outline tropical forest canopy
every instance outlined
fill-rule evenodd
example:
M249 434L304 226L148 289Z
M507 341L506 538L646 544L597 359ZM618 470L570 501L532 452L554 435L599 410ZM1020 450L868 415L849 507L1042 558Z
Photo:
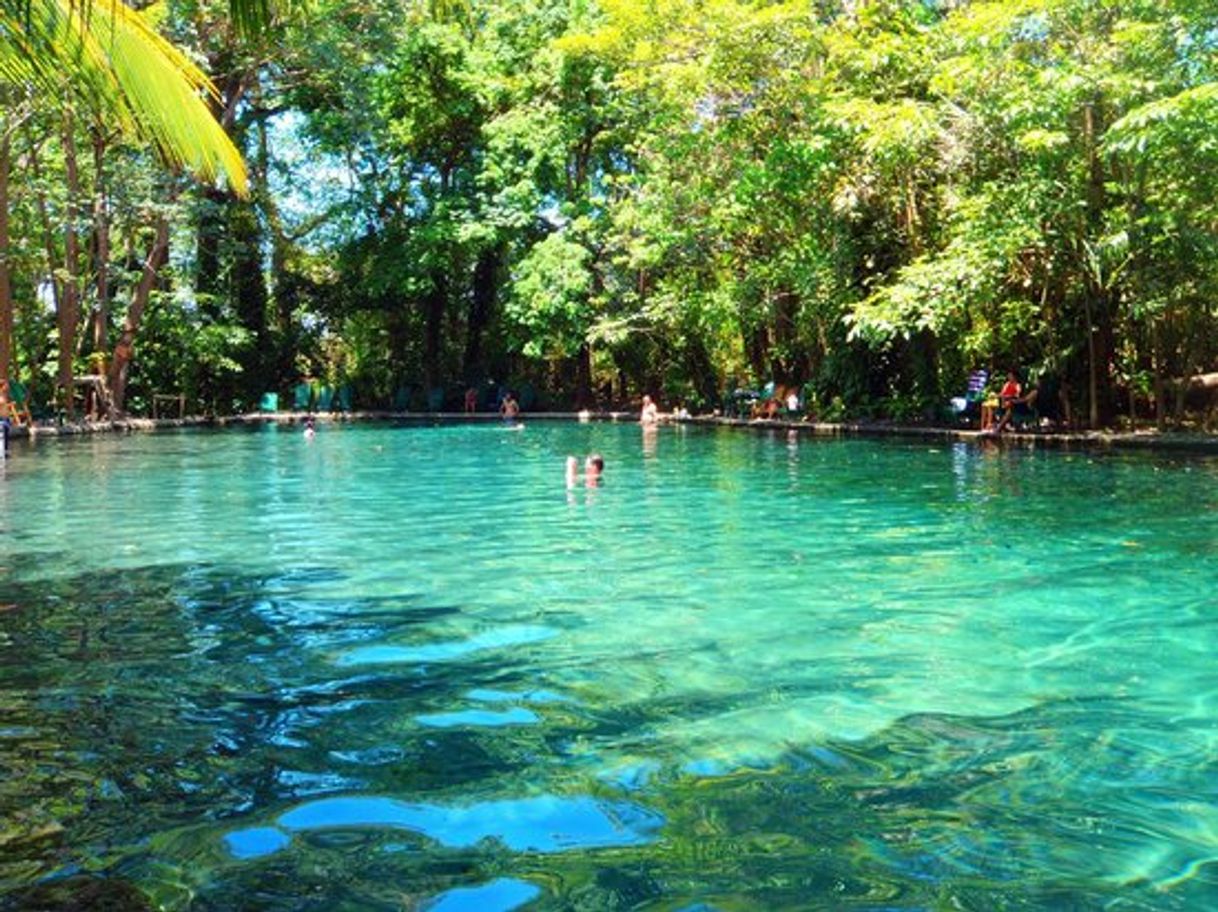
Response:
M469 385L530 383L553 406L620 403L649 391L667 406L714 409L728 390L772 381L800 388L819 417L931 418L977 368L1054 377L1084 423L1110 426L1120 415L1167 421L1181 417L1187 378L1218 370L1218 0L815 0L775 3L728 0L316 0L295 4L169 0L128 7L109 0L0 0L0 370L31 387L35 400L69 409L73 376L107 375L118 412L146 413L155 393L185 393L192 410L223 413L253 407L267 390L285 394L304 377L351 388L356 407L425 406L439 388L451 406Z

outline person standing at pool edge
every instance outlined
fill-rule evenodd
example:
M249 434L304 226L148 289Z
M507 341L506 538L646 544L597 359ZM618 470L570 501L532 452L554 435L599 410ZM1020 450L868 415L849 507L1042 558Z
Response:
M509 391L505 396L501 405L500 410L501 414L505 420L513 420L519 416L520 408L512 392Z
M645 394L642 400L642 406L640 416L640 423L647 425L657 424L659 417L658 408L650 396Z

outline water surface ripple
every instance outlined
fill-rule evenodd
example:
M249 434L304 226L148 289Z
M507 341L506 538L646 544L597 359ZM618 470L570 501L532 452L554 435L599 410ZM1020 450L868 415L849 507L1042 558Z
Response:
M1205 459L808 438L778 433L533 423L516 432L497 426L325 427L311 443L289 428L88 438L17 446L0 476L0 908L318 909L1167 909L1218 909L1218 633L1218 464ZM600 489L563 487L564 456L604 453L606 477Z

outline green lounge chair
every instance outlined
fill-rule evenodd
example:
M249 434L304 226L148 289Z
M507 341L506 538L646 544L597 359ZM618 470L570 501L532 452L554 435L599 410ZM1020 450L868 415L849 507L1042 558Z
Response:
M409 411L413 394L413 388L407 385L401 385L395 390L392 402L393 410L400 412Z
M352 392L349 384L342 384L337 389L332 404L333 411L338 412L350 412L352 409Z
M317 387L316 394L316 410L319 412L326 412L331 410L334 394L334 390L327 385L323 384Z
M521 411L531 411L535 409L538 403L538 395L534 387L530 383L524 382L518 388L518 393L517 397L519 406Z
M434 412L438 412L442 411L444 406L445 392L444 387L433 387L428 393L427 401L428 411Z
M262 395L259 408L261 412L273 413L278 411L278 394L274 392L267 392Z
M296 385L293 390L293 408L297 411L309 411L312 405L313 395L313 391L311 385L306 382L301 382Z
M32 423L33 419L30 408L30 397L28 388L19 381L12 379L9 383L9 391L8 400L0 414L0 418L10 417L15 426L20 426L23 422L28 425Z

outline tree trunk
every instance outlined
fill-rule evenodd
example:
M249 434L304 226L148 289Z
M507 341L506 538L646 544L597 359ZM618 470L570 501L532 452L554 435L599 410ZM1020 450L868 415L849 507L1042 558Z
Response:
M78 216L79 179L73 117L70 108L64 114L63 139L67 188L67 198L65 226L65 282L58 312L58 328L59 334L57 383L63 396L65 414L71 419L73 412L73 360L77 327L79 320L79 246L76 224Z
M469 307L466 331L466 343L463 361L463 374L467 382L475 382L480 379L484 368L482 361L482 338L494 302L500 257L499 248L493 247L482 251L474 271L474 281Z
M793 383L799 379L796 375L795 353L798 347L797 341L798 318L800 307L800 298L788 289L783 288L773 293L773 328L771 334L773 344L770 349L770 379L785 385Z
M1155 403L1155 414L1156 428L1160 431L1165 430L1167 417L1161 337L1161 331L1158 319L1152 319L1151 331L1152 337L1153 391Z
M274 196L269 186L270 156L266 114L261 114L257 120L258 153L251 174L254 191L253 199L261 211L268 230L271 248L269 290L277 342L273 356L273 365L268 365L268 371L278 384L294 377L297 345L293 322L297 302L295 290L288 276L288 259L291 246Z
M201 312L212 320L219 320L222 314L221 295L221 270L220 249L221 239L225 232L226 212L234 198L225 190L214 187L207 187L202 190L198 206L194 287Z
M125 413L125 397L129 365L133 356L133 345L146 307L160 270L168 260L169 223L165 215L161 214L157 219L153 243L144 264L140 280L135 290L114 351L109 373L110 403L110 416L113 421Z
M688 329L686 333L685 361L687 370L693 379L695 387L702 400L701 406L711 410L719 403L720 395L717 379L711 358L701 334L697 329Z
M770 341L767 328L761 323L755 326L743 328L743 338L746 358L755 378L765 379L768 372L769 360Z
M44 183L41 179L41 172L37 155L32 149L29 158L29 168L31 176L36 187L36 203L42 230L44 248L46 255L46 268L55 312L58 313L62 296L61 283L56 274L58 257L56 252L55 233L51 222Z
M241 325L253 335L253 345L241 358L243 376L241 385L246 403L252 405L257 403L262 393L267 391L271 382L269 366L273 365L275 359L270 342L267 317L268 297L263 269L262 246L263 235L253 201L237 200L230 207L230 236L233 248L232 281L237 315Z
M229 228L229 208L237 199L227 188L210 186L203 188L197 213L195 290L201 312L213 321L219 321L223 317L221 244ZM209 57L207 72L212 75L221 94L207 97L209 108L227 134L237 142L234 128L238 109L246 96L248 72L230 59L231 47L227 46Z
M576 374L576 404L579 409L589 408L593 405L592 396L592 371L591 348L588 342L584 341L581 345L577 355Z
M106 145L106 138L100 127L94 127L93 148L95 167L95 187L93 207L93 225L94 237L93 250L97 300L93 314L91 340L93 352L105 352L108 346L109 296L108 268L110 255L109 212L103 168Z
M424 301L425 311L424 349L423 365L424 381L428 392L440 384L441 372L440 365L443 329L443 320L447 298L448 282L445 274L439 272L433 275L433 285Z
M1114 299L1106 284L1102 263L1093 266L1087 262L1083 292L1088 331L1088 353L1089 425L1094 429L1108 424L1113 412L1110 364L1114 348L1112 320ZM1097 103L1088 102L1084 106L1084 137L1088 166L1086 186L1086 221L1084 231L1087 237L1098 237L1104 232L1105 176L1102 157L1099 153L1098 138L1104 127L1098 122Z
M1096 335L1096 329L1093 317L1091 299L1088 292L1084 290L1084 306L1087 329L1088 361L1088 387L1089 427L1093 429L1097 428L1099 424L1098 377Z
M9 204L8 191L11 157L11 144L7 119L0 119L0 381L9 381L13 351L12 340L14 316L14 308L8 262L9 252L9 224L8 220Z

